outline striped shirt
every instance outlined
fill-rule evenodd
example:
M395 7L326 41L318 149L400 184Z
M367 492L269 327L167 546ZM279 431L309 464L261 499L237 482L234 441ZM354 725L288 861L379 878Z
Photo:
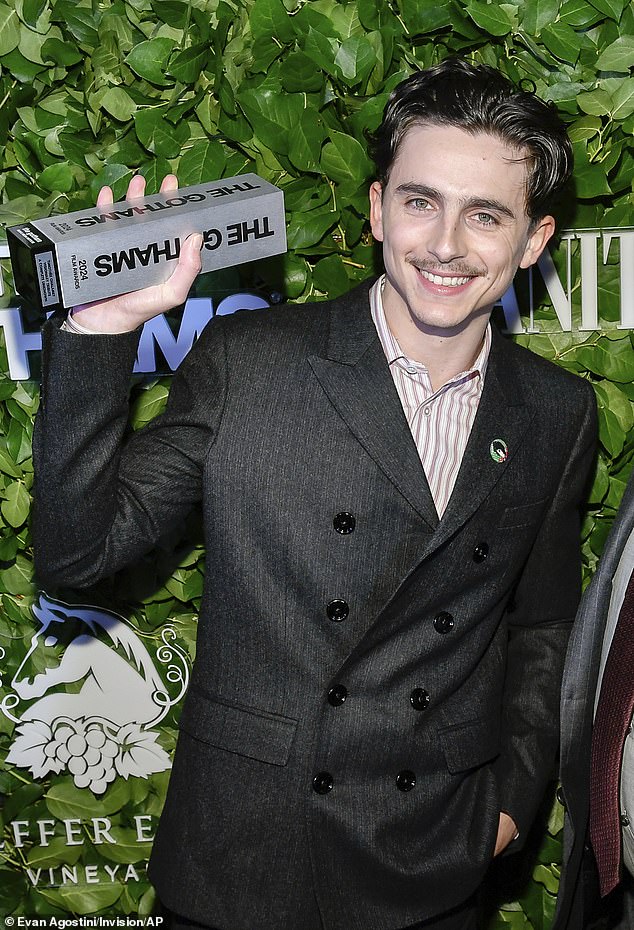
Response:
M370 294L371 313L428 482L438 515L442 517L452 493L473 424L482 392L491 343L491 327L487 326L482 348L472 368L456 375L434 393L428 370L422 363L406 357L388 326L383 307L382 296L384 276L373 285Z

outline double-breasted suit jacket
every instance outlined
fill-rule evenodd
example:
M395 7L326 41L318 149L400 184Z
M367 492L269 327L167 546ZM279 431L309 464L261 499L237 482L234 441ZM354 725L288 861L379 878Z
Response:
M405 926L456 905L477 887L492 857L500 809L511 813L524 837L540 799L556 753L560 670L580 585L579 542L581 500L595 452L595 406L589 384L495 335L481 401L452 498L440 522L369 311L367 284L334 302L242 313L212 321L175 376L166 413L145 430L125 438L128 381L136 350L136 336L79 336L46 326L43 396L36 432L36 562L43 584L89 585L143 554L194 506L202 505L207 547L206 578L191 685L184 706L168 797L156 838L149 872L165 904L191 919L231 930L383 930Z
M589 813L591 743L595 701L604 640L606 652L612 639L605 631L612 594L612 583L625 547L634 528L634 481L630 481L625 491L616 517L609 534L596 572L582 599L569 643L562 685L560 775L565 806L563 867L553 930L580 930L583 926L584 880L583 857L587 836Z

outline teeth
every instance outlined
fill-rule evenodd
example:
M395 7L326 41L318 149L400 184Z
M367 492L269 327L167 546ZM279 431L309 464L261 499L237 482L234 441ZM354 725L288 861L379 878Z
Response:
M441 285L449 287L454 287L466 284L470 279L470 277L454 277L440 276L420 269L420 273L431 282L437 285Z

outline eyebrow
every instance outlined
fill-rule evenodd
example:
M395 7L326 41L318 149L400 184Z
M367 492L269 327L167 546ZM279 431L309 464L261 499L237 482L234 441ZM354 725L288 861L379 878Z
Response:
M516 214L505 204L497 200L477 197L465 198L461 201L464 207L468 209L478 209L496 212L511 219L516 219ZM395 193L398 194L411 194L440 201L444 200L443 195L437 190L429 186L413 182L405 182L397 187Z

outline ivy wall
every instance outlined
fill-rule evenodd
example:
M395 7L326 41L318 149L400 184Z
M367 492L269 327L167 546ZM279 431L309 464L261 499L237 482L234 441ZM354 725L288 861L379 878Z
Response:
M378 268L366 217L367 183L371 170L364 133L376 127L388 93L405 75L454 53L501 68L512 80L530 80L542 97L555 101L568 125L576 154L575 184L561 210L567 229L623 229L633 225L634 129L634 10L627 0L525 0L489 3L479 0L99 0L0 0L0 221L3 225L89 206L104 182L121 197L133 172L141 171L154 191L165 172L176 171L183 186L253 170L285 189L289 250L286 258L207 276L196 285L197 297L250 289L272 300L306 301L341 294ZM10 713L0 713L0 794L4 845L0 849L0 915L149 915L154 897L144 875L151 825L159 814L169 771L135 777L133 754L115 780L94 791L67 767L69 756L28 768L11 763L18 731ZM620 326L627 275L634 274L623 236L609 247L602 232L595 243L599 319L593 332L579 327L590 264L581 265L581 239L573 237L553 253L558 274L565 285L569 270L572 325L565 332L543 286L533 281L535 311L519 341L594 383L600 407L601 456L582 536L587 579L593 570L622 493L634 456L634 356L630 331ZM5 353L0 343L0 699L5 701L36 627L29 514L32 480L31 431L38 400L37 380L11 381ZM185 546L168 547L94 592L57 592L65 601L101 604L120 613L152 655L158 655L168 628L191 660L205 564L198 526L192 519ZM528 855L497 864L490 890L491 926L548 930L557 885L562 809L549 797ZM135 428L162 409L170 381L153 378L135 385ZM161 721L157 745L168 754L176 742L175 709ZM0 309L17 305L6 260ZM521 281L516 292L527 324L529 282Z

